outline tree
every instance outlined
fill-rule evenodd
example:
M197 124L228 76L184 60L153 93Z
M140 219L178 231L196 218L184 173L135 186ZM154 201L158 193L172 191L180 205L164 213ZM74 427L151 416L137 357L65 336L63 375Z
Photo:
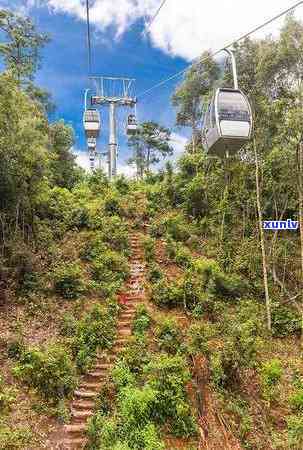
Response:
M72 188L79 176L79 172L78 167L75 161L75 157L71 151L71 149L74 143L74 132L72 128L65 124L63 120L51 125L49 129L50 143L50 150L53 157L51 164L52 175L54 184L64 188Z
M1 235L3 240L7 237L20 232L24 235L32 229L35 205L45 183L49 166L49 154L47 150L48 134L48 125L44 115L35 103L31 101L27 95L19 89L18 83L13 77L3 73L0 77L0 127L1 131L0 148L0 216L2 231Z
M210 56L208 51L201 56L201 61L203 58L203 62L193 65L186 74L184 81L177 88L172 98L172 102L175 107L177 107L177 113L176 124L180 126L191 127L192 131L192 151L196 152L197 137L199 126L200 128L203 112L203 102L210 94L213 88L214 83L218 79L220 72L219 66Z
M134 157L129 160L129 163L136 163L138 176L142 178L145 171L149 171L151 166L152 165L159 162L161 157L165 158L167 155L171 155L173 152L173 148L169 145L171 134L170 130L154 122L143 122L138 128L137 135L130 139L129 144L134 150Z
M30 19L2 9L0 12L0 28L5 34L5 41L0 43L0 54L2 54L6 68L16 77L19 82L26 83L32 80L36 71L39 67L41 58L40 51L49 40L49 36L44 33L39 33Z

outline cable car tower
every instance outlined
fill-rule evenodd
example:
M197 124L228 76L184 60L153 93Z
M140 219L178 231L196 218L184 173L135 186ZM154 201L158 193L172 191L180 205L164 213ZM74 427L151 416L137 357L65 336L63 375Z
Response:
M117 151L118 147L117 134L117 122L116 117L117 109L123 107L132 108L136 107L137 100L134 94L134 86L135 80L127 78L103 77L90 77L94 93L91 97L91 108L85 111L94 111L96 115L99 114L99 121L100 119L100 114L96 107L108 106L109 110L109 134L108 157L108 174L110 180L117 175ZM133 133L137 123L135 115L131 115L131 125L128 117L127 123L127 135Z

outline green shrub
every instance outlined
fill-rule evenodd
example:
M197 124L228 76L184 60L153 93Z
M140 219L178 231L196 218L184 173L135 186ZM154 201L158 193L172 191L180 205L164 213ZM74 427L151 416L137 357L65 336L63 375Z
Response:
M288 436L290 446L293 446L290 448L302 448L303 442L303 415L301 414L299 415L292 415L287 418L287 422Z
M234 275L232 276L228 276L221 271L217 263L214 261L203 258L197 258L188 270L186 276L187 279L197 278L199 281L199 286L213 296L232 298L234 298L242 296L246 289L245 283L238 277Z
M122 360L118 360L113 369L111 374L114 385L116 386L118 390L127 386L131 386L135 385L135 377L126 363Z
M115 187L120 194L125 195L130 191L130 186L129 182L125 176L123 175L115 179Z
M89 237L86 242L84 247L81 249L80 256L82 260L91 262L92 261L97 257L102 255L109 250L109 246L103 241L103 236L100 232L95 232L94 235Z
M36 388L40 394L49 400L57 402L62 398L70 394L74 389L76 385L76 377L74 367L70 357L65 348L56 345L52 345L45 350L32 349L27 351L22 354L20 360L13 370L14 375L19 378L30 386Z
M12 428L0 423L0 450L23 450L32 446L33 442L33 433L31 429L23 427L24 428Z
M106 348L110 348L114 340L115 334L117 310L109 307L107 311L99 305L94 305L91 311L87 313L82 319L77 322L75 333L72 339L71 345L73 354L76 359L76 363L81 372L85 372L89 369L96 354L97 348L105 349Z
M111 450L114 446L117 441L118 437L118 427L117 422L115 418L111 418L101 413L96 413L88 422L88 426L87 433L89 440L90 448L96 450L101 449L107 450Z
M289 400L290 404L293 409L298 411L303 412L303 389L300 389L292 395L290 396Z
M149 328L151 323L151 319L149 314L144 304L142 304L137 306L137 308L135 318L133 324L133 333L140 336L144 335L144 334L148 329Z
M90 212L90 219L89 228L97 233L92 235L92 240L96 239L100 240L104 243L108 244L111 249L118 251L122 251L126 252L129 251L129 237L127 223L117 215L115 215L108 217L104 216L100 210Z
M133 374L137 375L141 375L143 371L144 366L150 361L150 354L148 353L148 349L145 340L141 339L132 339L129 343L125 350L121 351L120 358L127 366Z
M297 312L290 308L282 305L276 304L272 309L272 332L274 336L279 337L283 337L291 335L300 333L301 329L301 321L300 316Z
M209 354L209 347L208 343L211 338L215 336L216 330L214 326L208 323L202 322L204 323L195 324L191 325L188 331L189 341L189 347L191 352L196 353L200 353Z
M216 354L211 355L210 362L212 381L217 388L233 388L238 383L241 370L246 367L254 367L256 360L256 354L259 344L257 336L258 331L254 322L249 320L242 323L241 322L229 323L224 341L224 346L222 350L218 350Z
M9 342L8 343L7 348L7 352L9 357L15 359L19 359L26 348L22 337L18 339L13 340Z
M273 359L269 361L262 364L261 369L261 373L262 383L267 386L273 386L277 384L280 380L282 376L283 372L283 369L280 360L276 359Z
M147 276L148 280L152 283L154 283L160 281L163 277L164 276L162 271L159 265L155 263L154 263L150 265L149 268Z
M184 217L180 214L171 213L166 216L161 216L160 218L156 218L151 224L151 228L150 228L152 236L156 237L160 237L166 234L176 241L181 241L185 242L188 238L189 239L192 233L191 226L186 222Z
M92 276L95 281L102 284L106 284L115 283L119 286L127 277L129 273L129 265L127 259L123 256L117 252L112 250L108 250L102 254L97 255L92 261L90 271L91 269Z
M168 256L172 261L176 262L177 265L181 267L188 267L190 266L192 262L192 258L190 250L183 245L183 244L176 242L172 239L168 237L166 247L166 252Z
M123 423L123 427L129 439L133 444L136 449L136 444L142 448L142 443L140 446L140 442L136 442L137 435L137 431L141 429L151 421L157 400L157 392L149 386L144 386L143 388L131 387L130 386L121 391L119 399L119 411Z
M172 319L165 318L158 321L155 331L156 340L160 350L164 351L168 353L173 354L177 353L180 349L182 340L182 335L176 320Z
M188 249L184 246L179 244L177 247L176 255L175 257L175 261L178 266L186 268L190 267L190 266L192 262L192 258L190 250Z
M104 200L104 211L106 215L111 216L116 216L114 215L120 216L122 213L122 208L121 201L120 197L118 193L114 191L109 191L111 192L108 192Z
M6 414L9 410L16 397L15 392L13 388L6 387L3 379L1 375L0 376L0 413L1 415Z
M155 260L156 250L156 241L154 238L147 236L143 241L143 246L145 258L148 263L152 262Z
M73 315L69 313L65 313L62 318L61 320L60 329L60 334L64 336L70 337L74 335L76 331L77 325L77 321Z
M155 283L152 287L152 293L151 297L154 302L157 306L171 308L175 307L179 305L183 305L184 302L184 298L182 290L177 282L169 282L166 280L162 279Z
M262 392L265 399L271 401L276 397L276 386L280 381L283 373L283 369L280 360L275 358L265 363L263 363L260 369L261 379Z
M56 268L53 274L54 286L55 292L61 296L66 299L76 299L80 297L85 291L85 284L83 278L81 266L75 262L73 263L69 263L64 266L62 265Z
M154 357L149 364L145 367L144 372L147 378L147 382L154 392L158 393L157 398L156 407L153 413L156 421L162 424L168 421L170 425L172 433L178 436L189 436L195 434L196 430L196 426L195 421L191 414L190 409L187 403L187 396L185 387L190 378L190 374L186 367L186 362L181 356L174 356L160 355Z

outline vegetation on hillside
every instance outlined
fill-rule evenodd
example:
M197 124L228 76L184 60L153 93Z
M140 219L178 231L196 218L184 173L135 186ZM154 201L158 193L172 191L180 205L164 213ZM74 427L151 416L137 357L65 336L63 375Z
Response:
M302 104L303 24L289 15L278 37L258 40L247 39L236 46L240 85L248 96L254 111L254 139L237 155L224 161L208 157L203 149L199 132L203 118L202 102L209 98L216 84L231 83L230 69L223 74L222 69L211 57L189 70L173 96L172 102L177 110L177 125L192 128L192 137L175 169L171 163L156 173L151 172L152 165L171 153L170 130L154 122L142 123L137 137L131 142L138 171L138 180L119 177L110 183L101 170L87 174L77 166L71 150L74 140L73 129L62 121L51 123L46 113L51 109L50 96L34 84L34 76L39 64L41 50L49 38L37 31L31 21L0 11L0 28L7 36L0 47L5 69L0 76L0 385L0 449L42 448L52 429L69 420L69 402L82 374L90 370L99 350L110 349L114 343L119 309L117 296L129 275L129 232L131 227L141 233L146 267L147 304L138 306L128 347L118 358L100 395L88 427L89 449L135 449L158 450L169 447L172 442L184 449L197 448L201 413L198 392L207 392L217 413L243 447L249 449L300 449L303 444L303 380L302 349L303 233L283 230L264 233L264 247L261 253L259 220L302 219ZM195 369L197 361L204 361L204 372L199 379ZM259 210L256 200L256 180L260 187ZM268 282L268 298L263 282Z

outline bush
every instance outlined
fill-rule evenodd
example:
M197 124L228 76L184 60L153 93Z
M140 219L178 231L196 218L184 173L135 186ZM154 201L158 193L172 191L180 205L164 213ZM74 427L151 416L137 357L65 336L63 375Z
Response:
M28 446L32 446L33 442L33 434L31 429L27 428L12 428L1 424L0 429L0 450L23 450L26 448L31 448Z
M159 281L163 278L163 273L159 265L155 263L154 263L149 266L149 270L147 276L148 280L152 283L155 283Z
M301 322L299 314L294 310L282 305L276 304L272 309L272 332L274 336L279 337L283 337L288 336L294 334L299 334L301 330Z
M57 345L53 345L44 350L34 349L26 351L22 354L20 360L13 370L14 375L19 378L30 386L36 388L40 394L44 396L46 399L51 400L56 403L62 398L70 394L74 389L76 385L76 377L74 367L70 357L64 348Z
M0 374L0 412L1 416L7 413L9 410L16 397L14 389L6 387L3 379Z
M129 273L129 265L127 259L115 251L109 250L102 254L97 255L92 262L91 267L92 276L95 281L102 283L121 282L125 280Z
M137 306L137 308L135 318L133 324L133 333L136 335L142 336L147 331L150 326L151 322L151 319L149 314L145 306L145 305L142 304Z
M66 299L76 299L80 297L85 291L85 284L83 278L81 267L78 263L69 263L64 266L60 266L56 268L53 274L54 286L55 292L61 296Z
M95 305L81 320L77 321L74 334L72 338L71 345L73 354L76 359L76 363L81 372L86 372L90 367L95 356L97 348L105 349L106 348L110 348L114 340L117 310L109 307L107 311L99 305Z
M254 322L249 320L245 322L229 323L224 341L224 346L222 350L218 350L215 354L210 356L210 366L213 384L218 388L231 388L237 385L241 370L246 367L253 367L255 364L255 358L259 343L257 336L258 330Z
M143 246L145 258L148 263L152 262L155 260L156 248L156 241L154 238L150 237L146 237L143 241Z
M168 420L173 433L178 436L189 436L195 434L196 430L196 426L195 421L191 414L189 406L187 403L187 396L185 387L190 378L190 374L186 367L186 362L181 356L174 356L160 355L153 358L149 364L145 367L144 372L147 377L147 384L156 392L158 392L156 406L153 414L156 421L163 425Z
M102 449L111 450L117 441L118 433L118 429L117 422L115 418L111 418L99 412L94 415L88 422L88 426L87 433L89 438L90 448L95 450Z
M280 381L283 373L283 369L280 360L276 359L271 360L262 364L260 371L261 376L261 380L262 390L264 398L270 401L276 396L276 386Z
M166 280L162 279L155 283L152 287L152 299L157 306L171 308L175 307L179 305L183 305L183 301L184 301L182 289L177 282L172 282L170 283Z
M191 352L196 353L202 353L208 355L209 353L209 348L208 341L216 335L216 330L213 326L208 323L200 323L191 325L188 331L189 341L189 348Z
M41 288L40 274L38 273L37 266L37 259L31 250L24 245L18 243L18 248L15 248L15 242L10 250L14 251L10 262L15 269L15 277L16 281L17 289L20 293L26 293L35 291Z
M177 265L181 267L188 267L191 265L192 259L191 253L189 249L186 248L183 244L176 242L175 241L171 239L167 239L166 250L166 252L168 256L172 261L176 262Z
M182 241L184 242L189 239L192 233L191 227L189 223L187 223L183 215L179 214L171 213L169 215L155 219L151 225L151 232L152 236L156 237L160 237L166 234L173 239L177 241Z
M237 276L228 276L221 271L218 265L215 261L202 258L198 258L192 262L191 266L186 272L184 279L184 282L189 285L192 292L197 296L196 292L198 291L206 293L214 299L217 298L234 298L242 296L246 289L245 283ZM188 305L194 303L189 298ZM193 306L197 303L197 299L196 299Z
M64 336L71 337L75 334L77 326L77 321L73 315L69 313L65 313L62 318L60 326L60 334Z
M290 404L293 409L298 411L303 412L303 389L300 389L292 395L290 396L289 400Z
M157 341L158 347L159 345L160 350L173 354L177 353L180 349L182 340L182 336L176 320L164 318L158 322L155 330L155 334Z
M102 253L103 248L102 245L107 243L107 246L113 250L119 251L128 254L129 252L129 237L127 225L121 218L115 215L111 217L104 217L98 213L90 227L96 231L91 237L88 243L88 247L96 248L97 250L100 245L100 251L96 253Z
M299 415L292 415L287 418L288 437L290 446L294 447L295 449L297 445L297 448L302 448L303 442L303 415L301 414Z
M148 349L145 340L141 339L132 339L126 348L126 349L121 352L120 356L120 360L130 369L131 373L137 375L141 375L143 371L144 366L150 361L150 354L148 353Z
M120 197L118 193L114 191L110 191L106 196L104 202L104 211L106 215L111 216L116 216L114 215L120 216L122 213L122 208L121 201Z

